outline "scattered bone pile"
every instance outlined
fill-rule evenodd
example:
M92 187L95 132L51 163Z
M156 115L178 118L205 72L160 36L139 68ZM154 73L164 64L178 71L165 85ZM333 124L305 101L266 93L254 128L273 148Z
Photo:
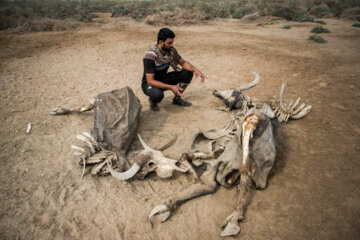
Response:
M198 179L197 183L193 184L186 189L162 200L162 203L154 207L149 216L149 220L164 222L169 218L176 208L188 200L215 192L219 185L227 187L239 184L240 188L240 198L234 211L225 220L221 236L229 236L238 234L241 230L239 223L244 217L250 194L252 188L262 189L266 187L268 176L275 161L276 153L276 137L275 130L280 122L286 122L290 119L298 119L310 112L311 106L307 106L304 103L298 106L300 98L287 104L283 103L285 84L282 85L279 100L272 98L266 101L257 100L248 96L243 92L257 85L261 77L256 72L254 82L238 89L221 91L214 90L213 94L224 102L226 106L223 110L231 113L232 119L225 128L206 131L200 130L195 136L189 152L182 154L180 161L164 157L161 151L175 142L175 138L159 150L150 148L138 134L143 150L128 152L130 146L136 136L141 109L141 105L132 90L128 87L101 94L96 98L93 106L72 110L59 107L53 110L52 114L58 115L94 109L94 127L91 133L82 133L76 137L81 144L71 146L75 155L79 157L79 164L83 166L83 176L86 172L85 168L89 166L92 175L105 175L110 174L119 180L142 179L150 172L155 172L159 178L170 178L174 171L189 172Z

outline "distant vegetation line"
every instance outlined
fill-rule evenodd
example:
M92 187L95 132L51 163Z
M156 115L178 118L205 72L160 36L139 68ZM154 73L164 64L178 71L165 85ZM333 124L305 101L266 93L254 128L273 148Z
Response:
M12 28L21 31L44 31L73 29L78 27L78 22L92 22L92 19L96 17L96 12L110 12L113 17L127 17L150 24L161 25L172 25L193 24L202 21L217 18L234 18L239 19L247 15L256 13L259 16L275 16L294 21L313 21L314 17L318 18L327 17L350 17L360 22L360 0L297 0L208 0L177 0L119 1L108 0L102 1L93 0L87 1L66 1L52 0L46 1L42 0L34 1L8 1L0 0L0 30Z

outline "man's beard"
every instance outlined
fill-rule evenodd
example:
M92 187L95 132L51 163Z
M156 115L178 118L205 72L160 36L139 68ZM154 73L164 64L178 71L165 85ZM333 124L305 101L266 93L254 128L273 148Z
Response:
M161 49L166 52L170 52L170 48L168 48L164 46L162 46Z

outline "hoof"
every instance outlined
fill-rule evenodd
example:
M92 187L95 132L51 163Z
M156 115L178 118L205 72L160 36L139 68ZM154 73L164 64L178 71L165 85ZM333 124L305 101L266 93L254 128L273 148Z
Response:
M221 237L237 235L241 230L239 225L238 227L238 225L231 222L228 222L224 230L222 231L221 236Z
M169 209L166 205L157 205L151 212L149 216L149 220L152 221L157 220L161 222L163 222L167 220L170 217L171 213Z

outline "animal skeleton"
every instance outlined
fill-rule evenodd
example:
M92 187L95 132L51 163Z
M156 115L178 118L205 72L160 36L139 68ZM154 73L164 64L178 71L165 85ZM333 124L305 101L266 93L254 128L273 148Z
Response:
M162 204L156 205L149 215L150 221L165 221L170 217L172 212L183 203L191 199L217 191L218 185L233 186L240 177L240 184L241 196L234 212L227 217L221 236L237 235L240 231L239 222L244 219L244 212L248 203L251 186L262 189L266 187L267 178L274 163L276 154L275 141L276 115L279 122L287 122L289 118L296 119L303 117L310 111L311 107L302 104L297 108L300 98L287 104L282 103L285 87L283 83L280 93L280 100L273 98L266 101L261 101L248 97L243 92L257 85L260 79L256 72L254 82L238 89L221 91L214 90L213 94L224 102L227 107L226 111L232 111L233 117L229 124L224 128L219 130L201 131L195 135L190 152L182 154L181 161L165 158L160 152L149 147L138 134L139 139L144 149L133 153L127 154L131 141L137 130L140 110L137 99L130 88L126 88L99 95L94 102L95 113L93 134L85 133L77 137L85 146L72 146L75 155L79 156L85 174L85 166L95 164L91 171L93 175L101 175L110 174L120 180L128 180L133 178L142 179L151 171L155 171L160 178L170 178L174 171L186 172L190 170L201 181L180 192L162 200ZM51 114L61 114L82 111L59 108L53 110ZM107 132L109 123L113 126L118 126L125 129L125 133L117 130L116 134ZM197 149L202 139L207 141L208 151L201 151ZM197 168L202 165L206 165L206 170L201 174ZM119 119L126 119L124 126L118 123ZM120 116L106 117L109 113L115 114L120 113ZM116 98L123 99L118 101L113 102ZM123 111L124 105L129 107ZM128 110L134 114L127 114ZM90 110L89 106L83 109Z

